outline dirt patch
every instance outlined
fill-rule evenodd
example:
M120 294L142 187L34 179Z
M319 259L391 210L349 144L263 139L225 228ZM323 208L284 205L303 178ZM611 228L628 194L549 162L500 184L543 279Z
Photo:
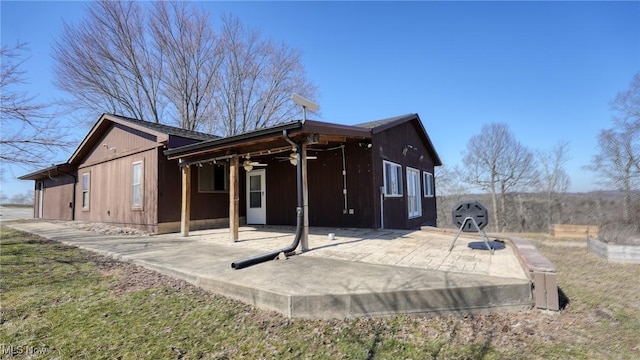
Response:
M111 286L112 290L118 293L165 287L171 288L177 291L182 291L186 289L193 290L200 289L182 280L175 279L137 265L116 260L112 258L89 251L83 251L87 260L93 262L100 273L111 278Z
M117 226L109 224L101 223L88 222L72 221L51 221L54 223L60 224L69 227L82 230L89 231L105 235L115 235L119 236L123 235L128 236L150 236L151 233L143 230L129 227L121 226Z

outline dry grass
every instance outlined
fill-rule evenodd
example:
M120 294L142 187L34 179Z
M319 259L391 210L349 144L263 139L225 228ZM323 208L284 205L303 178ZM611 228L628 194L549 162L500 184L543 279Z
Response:
M640 357L640 266L611 264L587 253L586 247L566 246L553 240L540 240L539 247L558 267L560 284L569 301L561 312L529 311L478 316L425 318L406 316L323 321L290 319L202 291L190 285L135 266L3 228L0 243L0 300L2 304L0 342L3 357L68 359L74 357L95 359L134 358L217 359L236 358L402 359L473 359L620 358L634 359Z

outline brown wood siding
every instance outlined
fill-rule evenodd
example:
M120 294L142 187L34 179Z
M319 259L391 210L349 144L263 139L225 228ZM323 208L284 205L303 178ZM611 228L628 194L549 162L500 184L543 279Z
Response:
M68 175L64 175L53 178L35 181L34 202L34 217L37 218L39 214L39 210L40 192L43 191L43 213L42 219L55 220L72 220L72 209L71 205L73 197L73 193L74 179ZM44 186L44 190L39 189L42 182Z
M191 220L213 219L224 218L228 218L229 214L229 191L219 192L199 192L199 177L198 173L200 169L198 166L191 166L191 174L192 178L191 183Z
M157 180L158 156L158 149L154 147L150 149L107 161L88 165L80 164L78 171L78 183L76 187L76 219L83 221L102 222L141 228L152 231L156 231L157 219L158 184ZM139 161L143 161L143 205L141 209L132 209L132 164ZM82 209L82 178L85 173L90 173L89 209ZM96 154L101 150L102 142L91 153ZM121 152L130 153L129 149L122 145ZM88 160L96 160L95 156L90 156Z
M120 124L114 123L110 127L82 161L80 166L86 166L116 159L155 147L157 145L155 136L136 130L127 127Z
M373 190L371 160L371 150L360 146L356 143L346 143L345 150L347 205L345 215L345 198L343 193L344 183L342 163L342 153L340 149L327 152L317 152L318 160L309 160L309 205L310 225L315 226L368 228L374 227L372 206ZM310 155L315 153L309 151Z
M371 150L359 147L357 143L348 143L345 148L345 154L347 185L347 214L343 212L345 208L343 191L344 185L342 170L342 153L340 149L328 151L314 151L311 145L307 155L318 157L308 161L309 226L370 228L374 227L372 201L374 197L371 176ZM274 225L295 225L296 221L297 194L296 185L296 168L287 161L260 159L264 163L268 163L266 170L266 184L267 224ZM241 195L241 202L246 202L246 188ZM353 210L353 214L349 214L349 210ZM286 152L283 156L289 156Z
M169 137L169 141L167 145L168 148L171 149L183 146L189 145L200 142L200 140L192 139L179 136L171 135Z
M178 160L169 160L162 154L163 149L158 149L158 201L158 222L160 223L180 221L181 187L181 176L180 169L178 165Z
M375 183L375 189L384 185L383 172L383 159L402 165L403 197L385 197L384 202L384 227L392 229L413 229L423 225L436 225L436 197L427 198L423 196L424 188L424 182L422 176L423 171L434 173L434 162L429 153L419 134L420 128L412 121L390 128L373 136ZM420 171L420 181L422 216L412 219L408 219L407 194L407 179L406 174L407 166ZM375 204L376 211L380 212L379 204ZM402 152L407 147L406 153ZM377 219L379 224L379 214Z
M159 192L159 200L158 219L159 223L172 222L180 221L181 213L180 209L181 197L181 179L180 170L177 160L169 160L162 154L162 150L160 150L158 194ZM191 220L220 219L224 219L228 218L229 210L229 192L202 193L198 191L198 166L192 166L191 197ZM239 206L239 216L245 216L244 196L241 194L244 190L245 174L244 170L240 169L239 179L240 183L241 200Z
M266 223L269 225L296 225L296 220L297 194L296 186L296 167L292 166L289 161L280 161L277 159L260 158L260 162L268 164L265 168L266 204ZM240 202L246 207L246 175L242 175L240 178L245 180L245 185L241 187L240 198ZM277 156L287 157L289 153L284 153Z

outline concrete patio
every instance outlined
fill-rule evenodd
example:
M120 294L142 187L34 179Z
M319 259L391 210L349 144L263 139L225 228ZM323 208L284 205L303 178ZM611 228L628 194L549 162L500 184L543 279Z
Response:
M444 233L417 231L310 228L308 251L284 260L270 261L238 270L231 269L231 261L287 247L293 240L295 227L240 227L239 242L228 242L228 229L193 231L187 239L175 234L149 236L107 236L46 222L7 223L11 227L140 265L167 275L182 279L207 290L251 304L263 309L277 311L288 317L321 318L339 318L404 314L468 313L528 309L534 306L532 282L510 242L493 254L485 250L473 250L466 245L480 239L461 235L452 251L448 251L453 235ZM335 233L335 239L329 240L329 232Z

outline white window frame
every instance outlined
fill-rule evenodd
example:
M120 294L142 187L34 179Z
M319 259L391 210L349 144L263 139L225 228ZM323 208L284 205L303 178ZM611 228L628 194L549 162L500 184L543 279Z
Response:
M383 171L384 193L385 197L403 197L402 169L401 165L387 160L383 160ZM389 177L387 173L390 169L391 173L389 175ZM391 182L392 183L388 183L388 177Z
M203 166L198 168L198 193L222 193L229 192L229 165L225 162L219 162L216 164L204 163ZM215 166L223 166L224 168L222 173L224 174L224 190L215 190L215 172L213 168ZM204 181L202 175L204 172L205 166L208 167L210 166L212 172L210 188L205 187Z
M434 197L434 174L423 170L424 195L424 197Z
M131 203L132 209L143 209L144 199L144 165L143 161L137 161L132 163L132 182ZM136 166L140 166L139 178L136 182L135 174L136 176ZM135 203L136 195L136 191L140 192L139 193L139 204Z
M407 202L408 218L416 218L422 216L421 189L420 170L408 167L407 167L406 171L407 183Z
M82 209L85 210L89 210L90 208L90 197L91 179L90 172L87 172L82 174L82 197L81 201ZM85 185L85 177L86 179L86 188Z

